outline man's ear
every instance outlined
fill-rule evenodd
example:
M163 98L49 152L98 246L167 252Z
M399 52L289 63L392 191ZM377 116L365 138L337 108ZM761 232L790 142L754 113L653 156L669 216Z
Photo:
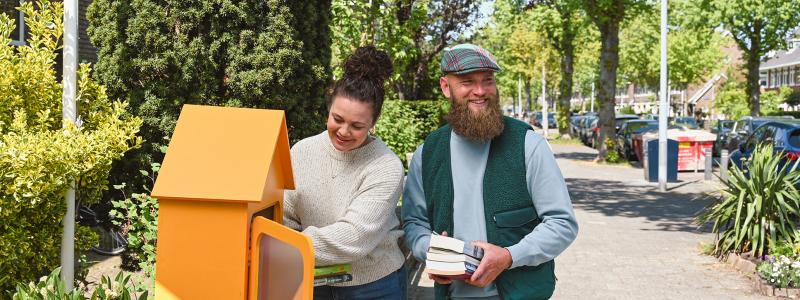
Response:
M439 81L442 92L446 98L451 98L451 94L449 85L445 76L441 76Z

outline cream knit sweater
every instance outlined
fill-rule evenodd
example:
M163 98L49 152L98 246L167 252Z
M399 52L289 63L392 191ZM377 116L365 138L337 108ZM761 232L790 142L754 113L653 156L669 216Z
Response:
M301 231L312 239L315 255L315 265L320 266L345 263L352 263L353 281L335 285L342 286L359 285L376 281L402 267L404 259L398 245L398 240L403 234L394 210L402 191L403 169L400 160L381 140L376 138L360 148L345 152L339 151L334 148L326 131L302 140L292 147L291 156L296 190L285 190L284 225Z

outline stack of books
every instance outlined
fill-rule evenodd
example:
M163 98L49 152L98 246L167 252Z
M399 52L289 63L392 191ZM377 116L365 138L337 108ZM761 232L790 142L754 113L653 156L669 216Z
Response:
M476 270L482 258L484 253L483 249L466 242L450 237L433 234L431 238L425 264L425 272L436 275L460 280L469 279Z
M320 286L343 282L352 281L353 277L351 273L352 272L352 268L351 264L339 264L335 265L316 267L314 270L314 286Z

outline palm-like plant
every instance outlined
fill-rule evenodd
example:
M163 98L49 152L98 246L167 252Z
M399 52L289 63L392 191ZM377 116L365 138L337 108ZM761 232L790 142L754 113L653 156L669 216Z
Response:
M744 162L743 168L734 167L728 180L723 182L724 186L719 199L708 206L696 219L699 224L713 222L713 231L717 236L714 253L718 257L730 252L739 253L751 251L757 256L768 253L770 245L777 241L798 242L797 220L800 215L800 194L796 185L800 180L800 172L797 168L798 163L782 163L783 153L774 154L772 145L764 145L757 148L750 160Z

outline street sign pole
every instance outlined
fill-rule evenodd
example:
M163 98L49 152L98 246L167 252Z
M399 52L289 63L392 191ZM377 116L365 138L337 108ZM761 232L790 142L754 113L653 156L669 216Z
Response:
M542 67L542 118L541 123L543 130L545 138L549 137L548 136L549 121L548 114L548 106L546 96L546 72L545 67L543 62Z

